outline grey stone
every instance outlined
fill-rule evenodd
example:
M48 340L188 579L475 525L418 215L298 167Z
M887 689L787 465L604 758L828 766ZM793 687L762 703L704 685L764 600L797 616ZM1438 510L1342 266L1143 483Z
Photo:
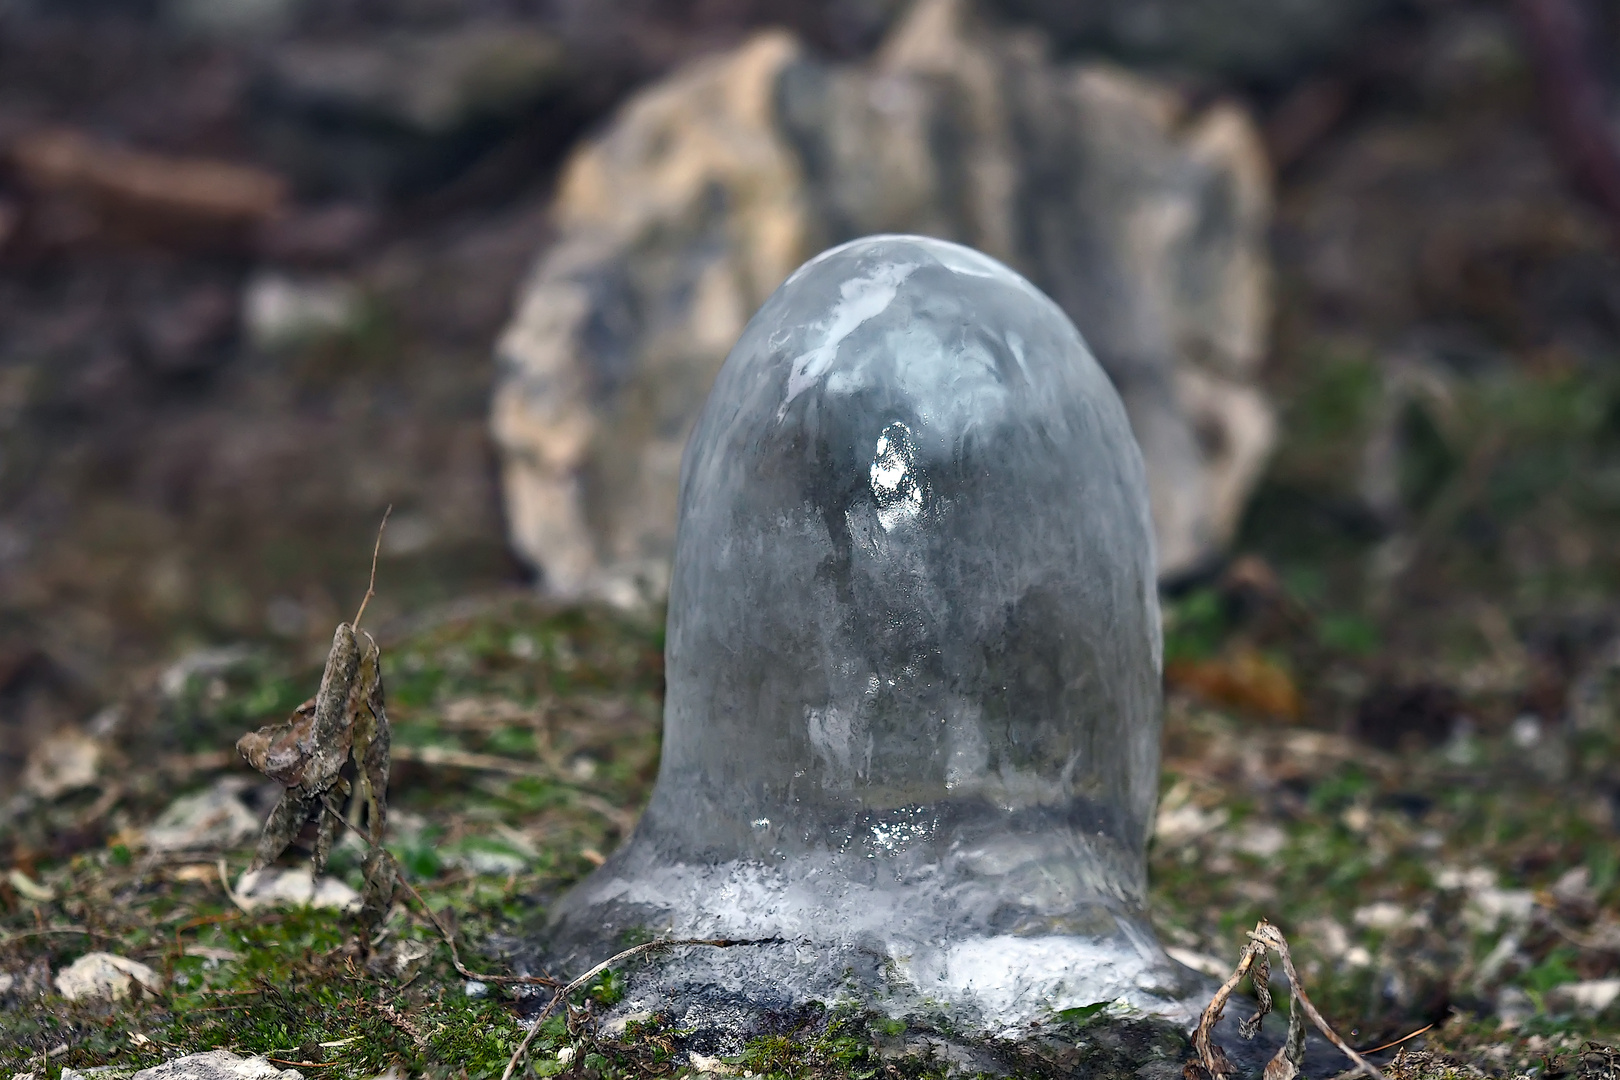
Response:
M682 461L679 527L669 608L663 754L656 791L630 842L551 911L551 967L578 973L632 932L677 937L772 939L772 944L728 951L691 950L630 984L624 1007L655 1011L692 1003L683 986L719 987L725 1009L785 1009L855 997L896 1014L947 1013L957 1026L998 1034L1076 1007L1115 1001L1181 1023L1197 1015L1186 995L1203 985L1157 946L1145 913L1145 845L1158 793L1161 639L1144 469L1119 397L1063 312L1026 280L980 253L934 239L883 235L842 245L800 267L751 320L724 365Z
M820 64L780 31L763 34L731 53L702 60L632 98L603 135L579 148L563 172L553 212L560 236L541 256L498 346L500 370L492 408L512 543L557 595L603 594L624 601L663 594L674 537L677 462L704 395L751 311L810 253L870 232L917 232L967 243L1019 270L1065 308L1120 391L1145 457L1162 575L1181 574L1212 558L1231 535L1273 440L1272 410L1255 383L1269 319L1269 273L1264 244L1270 201L1267 167L1252 120L1231 103L1190 112L1171 89L1108 66L1052 63L1038 37L985 25L963 0L922 0L868 65Z
M327 876L315 877L310 866L284 868L268 867L260 870L245 872L237 881L234 899L237 905L248 911L275 906L329 908L349 912L360 911L361 899L357 892L341 880Z
M997 6L1009 14L1039 23L1068 47L1102 51L1125 60L1173 65L1210 74L1247 79L1281 81L1355 46L1356 31L1395 5L1389 0L1086 0L996 0Z
M372 196L417 188L443 180L533 108L565 92L572 71L561 41L534 26L498 20L480 20L432 33L399 30L370 40L346 42L292 40L277 47L262 81L257 129L263 152L305 185Z
M1596 1016L1605 1013L1620 997L1620 979L1611 977L1573 982L1554 987L1547 992L1547 1002L1550 1011L1571 1013L1582 1016Z
M70 1000L102 999L116 1000L128 997L136 983L147 993L158 994L163 990L163 980L153 969L137 961L105 952L91 952L80 957L57 974L55 981L61 995Z
M282 1070L262 1056L241 1057L227 1051L216 1050L210 1052L188 1055L135 1073L130 1080L302 1080L303 1074L293 1069Z
M23 779L26 790L41 799L52 800L72 791L94 786L98 783L106 755L106 748L101 741L74 726L57 732L34 746L28 757Z
M282 32L292 24L306 4L306 0L167 0L163 7L164 16L172 26L184 33L208 37L251 39Z
M60 1080L127 1080L136 1070L126 1066L95 1066L80 1070L64 1067L60 1075Z
M242 299L242 324L248 338L257 348L270 351L299 346L324 337L335 337L358 328L366 314L363 297L353 283L340 278L300 280L267 270L256 274L244 285Z
M180 797L170 804L144 832L145 845L153 851L226 850L251 841L260 832L261 820L243 801L242 796L253 784L247 777L230 776L217 779L208 789Z
M443 134L481 119L520 110L556 88L566 67L562 44L544 31L518 24L475 22L448 32L428 33L396 32L377 41L350 43L294 42L279 51L272 64L278 93L307 108L385 123L430 134Z

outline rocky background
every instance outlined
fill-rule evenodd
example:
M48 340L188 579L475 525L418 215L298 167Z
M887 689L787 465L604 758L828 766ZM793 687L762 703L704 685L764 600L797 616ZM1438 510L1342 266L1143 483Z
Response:
M1168 770L1154 859L1156 920L1186 961L1211 966L1261 914L1304 933L1328 1002L1374 1038L1461 1014L1466 1038L1522 1038L1482 1067L1534 1061L1620 1001L1620 773L1614 749L1620 652L1620 150L1620 7L1595 0L981 0L666 3L661 0L0 0L0 861L4 932L91 920L161 890L212 888L201 850L235 851L264 797L227 753L240 731L286 713L308 694L334 625L360 602L378 518L392 504L371 608L401 725L401 850L483 931L509 930L517 902L577 878L629 824L656 762L657 614L683 433L737 328L792 266L829 243L878 229L927 231L972 243L1020 268L1069 308L1125 395L1152 474L1167 601ZM14 1006L85 950L64 938L28 954L0 940L0 998ZM50 1051L64 1035L3 1030Z
M1166 82L1130 75L1114 64L1057 62L1039 32L1002 29L960 0L926 0L909 8L865 65L831 65L808 54L793 35L765 31L737 50L696 63L630 100L602 136L587 141L565 164L552 214L560 234L538 265L499 344L494 414L512 542L554 595L660 599L672 550L680 452L716 371L749 316L797 265L833 244L871 234L916 232L958 240L1021 268L1072 315L1123 396L1148 467L1162 576L1173 581L1211 565L1230 538L1273 440L1274 416L1252 377L1266 347L1271 285L1265 243L1271 200L1269 169L1255 123L1233 102L1194 106Z
M16 3L0 11L0 406L0 687L6 731L0 777L14 777L35 738L119 698L142 670L211 643L320 643L364 571L370 526L390 503L381 617L532 581L556 595L658 600L673 522L673 476L686 428L737 328L789 269L830 242L877 230L922 230L970 242L1020 267L1068 307L1125 393L1150 465L1166 580L1206 575L1229 549L1268 461L1273 471L1260 512L1297 492L1298 454L1274 455L1277 404L1339 358L1364 362L1390 415L1503 366L1596 373L1613 350L1613 272L1601 191L1537 109L1535 48L1506 8L1471 3L1127 4L709 5L521 3ZM1403 513L1397 423L1388 421L1302 505L1283 512L1393 537Z

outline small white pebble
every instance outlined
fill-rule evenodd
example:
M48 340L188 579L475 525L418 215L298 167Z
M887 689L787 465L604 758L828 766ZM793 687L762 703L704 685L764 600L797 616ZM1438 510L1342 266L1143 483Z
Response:
M1557 1011L1570 1011L1583 1016L1594 1016L1605 1012L1620 996L1620 978L1607 978L1570 983L1556 986L1547 992L1546 999L1551 1007Z
M1534 746L1540 741L1542 733L1542 724L1540 718L1532 714L1524 714L1513 721L1510 730L1511 739L1516 746L1526 749Z
M60 970L54 979L61 995L71 1001L94 999L119 1000L130 996L132 985L139 984L144 991L155 995L161 993L163 986L162 978L148 966L124 957L102 952L90 952Z
M1454 867L1443 867L1435 874L1435 882L1438 888L1445 890L1463 889L1473 893L1494 887L1497 879L1494 872L1484 867L1476 867L1465 869Z
M1414 915L1398 904L1386 901L1381 901L1359 907L1353 914L1353 921L1356 925L1379 931L1391 931L1401 929L1413 924L1415 920Z
M556 1057L559 1062L563 1064L568 1064L573 1060L576 1054L576 1049L571 1046L561 1048L557 1052Z
M1274 858L1286 846L1287 840L1286 832L1276 825L1269 823L1252 823L1243 828L1235 838L1234 846L1238 851L1262 859Z
M472 998L480 998L487 995L489 988L488 984L479 980L467 980L464 986L464 992L467 997Z

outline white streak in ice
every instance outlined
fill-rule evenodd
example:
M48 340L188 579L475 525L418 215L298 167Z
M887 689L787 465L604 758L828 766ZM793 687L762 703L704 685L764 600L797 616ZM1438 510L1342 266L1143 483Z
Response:
M818 328L822 334L822 342L793 359L785 397L777 414L778 421L784 417L789 404L830 368L843 341L867 321L883 313L894 300L902 283L918 268L918 263L895 263L879 266L868 276L853 278L840 284L840 297L825 322Z

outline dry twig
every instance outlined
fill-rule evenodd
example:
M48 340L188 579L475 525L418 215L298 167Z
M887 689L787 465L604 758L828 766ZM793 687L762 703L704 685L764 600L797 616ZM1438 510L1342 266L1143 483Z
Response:
M226 861L224 857L220 857L217 862L217 869L221 886L227 898L236 907L244 914L251 914L251 909L234 891L230 883Z
M377 564L380 553L380 546L384 531L392 510L392 505L388 504L380 524L375 543L367 591L364 596L352 624L353 628L358 629L365 609L370 600L375 594L374 590Z
M1285 1044L1265 1067L1265 1080L1293 1080L1303 1060L1304 1038L1303 1016L1309 1018L1328 1040L1356 1064L1349 1076L1362 1071L1375 1080L1388 1080L1381 1071L1343 1041L1311 1003L1294 966L1286 939L1274 925L1263 919L1249 935L1250 942L1242 952L1233 974L1221 985L1200 1018L1193 1041L1199 1064L1209 1077L1219 1080L1235 1071L1223 1051L1212 1040L1212 1032L1233 992L1245 976L1251 976L1260 1009L1240 1024L1239 1033L1245 1039L1253 1037L1270 1008L1268 949L1279 955L1291 986L1291 1006L1288 1036Z
M56 935L80 935L102 940L112 940L109 935L85 927L75 926L67 927L48 927L11 933L0 931L0 945L6 945L29 938Z
M369 1009L412 1040L420 1051L426 1051L429 1047L428 1039L419 1026L388 1003L369 1004Z

